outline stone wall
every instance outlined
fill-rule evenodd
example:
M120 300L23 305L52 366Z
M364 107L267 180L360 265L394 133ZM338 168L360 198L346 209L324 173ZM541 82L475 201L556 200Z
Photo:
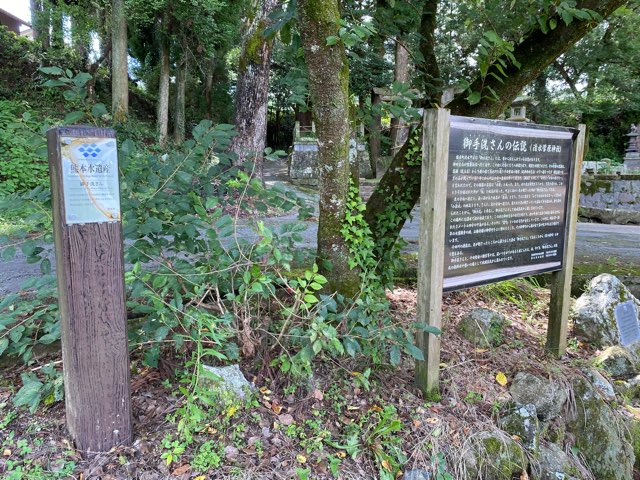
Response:
M597 175L593 176L583 176L581 184L580 207L595 209L622 210L640 212L640 175Z

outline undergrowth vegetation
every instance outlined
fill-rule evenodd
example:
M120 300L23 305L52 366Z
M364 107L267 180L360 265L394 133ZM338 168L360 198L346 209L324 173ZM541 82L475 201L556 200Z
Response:
M123 131L118 137L125 254L130 353L145 368L156 368L164 357L178 360L177 378L172 387L183 401L174 418L177 431L163 442L166 464L171 464L201 431L201 425L216 416L228 422L240 406L231 404L221 415L217 409L218 401L202 383L215 378L203 365L252 360L258 370L272 370L285 375L296 389L305 385L314 374L314 359L352 358L364 367L353 375L353 383L368 390L372 369L399 365L403 355L422 360L422 353L413 343L415 327L439 333L425 325L400 323L391 316L384 289L393 277L392 269L382 269L387 276L379 278L379 262L374 255L370 234L362 215L364 205L353 188L342 233L351 243L352 267L362 271L363 289L353 300L325 291L326 280L313 260L313 253L297 247L306 228L303 220L315 210L293 191L276 184L266 189L248 165L234 168L229 146L235 132L231 126L204 120L194 127L191 140L165 150L145 141L144 131L134 131L130 139ZM60 362L42 363L43 352L56 351L61 332L51 263L52 249L50 193L47 184L44 132L59 121L37 121L26 103L4 102L0 134L12 139L3 147L15 150L14 160L1 171L0 216L8 227L0 240L2 259L11 260L19 250L30 263L39 263L42 275L26 282L20 291L0 299L0 357L17 358L33 368L22 375L23 384L13 399L16 406L28 406L32 412L62 399L63 393ZM344 439L321 435L313 447L334 446L354 458L370 451L382 477L391 479L406 460L392 435L401 427L391 406L362 417ZM62 123L88 121L98 126L108 126L110 120L103 103L97 103L86 94L91 75L54 67L41 68L44 89L51 90L70 107ZM199 444L192 462L201 471L216 467L223 453L213 442ZM265 214L285 214L296 211L298 218L271 228L262 218ZM265 150L265 161L273 161L283 153ZM330 470L337 473L340 456L332 458ZM291 426L286 435L303 435Z

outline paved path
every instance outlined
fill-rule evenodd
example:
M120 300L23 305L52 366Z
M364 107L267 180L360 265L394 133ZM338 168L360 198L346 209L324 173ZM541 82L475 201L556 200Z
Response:
M640 269L640 226L628 226L581 223L578 227L576 253L577 263L601 264L613 262ZM19 251L13 260L6 262L0 261L0 298L9 293L19 291L21 283L26 279L40 274L39 264L27 264L24 256ZM414 208L412 220L407 222L402 230L401 235L408 242L405 252L417 252L419 224L418 211ZM315 248L317 229L317 222L308 220L306 231L302 233L303 241L299 244L299 248ZM277 164L264 172L267 185L285 181L286 175L286 167ZM276 228L282 224L296 220L294 215L262 219L270 228ZM246 238L257 238L246 221L239 225L239 236ZM310 204L317 204L317 195L313 191L300 193ZM53 266L55 264L51 246L46 246ZM365 188L371 189L371 185L365 184Z

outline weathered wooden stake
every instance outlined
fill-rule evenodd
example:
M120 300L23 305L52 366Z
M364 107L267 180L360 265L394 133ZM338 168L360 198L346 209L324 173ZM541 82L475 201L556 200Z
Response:
M575 246L579 200L581 172L586 132L586 125L580 125L578 136L574 144L574 152L572 176L569 182L566 209L565 240L562 269L553 273L550 287L551 293L546 348L550 354L559 357L565 353L567 344L567 330Z
M118 172L115 135L114 130L84 127L61 127L50 130L47 134L52 196L65 393L67 427L77 447L83 453L106 451L119 444L129 444L132 439L132 427L125 299L123 248L118 189Z
M417 321L440 329L443 286L445 228L450 118L450 112L444 109L425 110L423 133L423 148L420 205L420 220L417 301ZM416 361L416 384L427 397L439 394L440 337L419 330L416 336L416 345L423 351L424 361Z

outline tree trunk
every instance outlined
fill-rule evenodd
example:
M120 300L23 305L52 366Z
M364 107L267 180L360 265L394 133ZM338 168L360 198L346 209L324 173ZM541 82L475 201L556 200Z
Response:
M161 39L160 54L159 91L158 95L157 116L158 141L162 147L166 146L168 137L169 98L169 82L170 78L169 53L169 47L166 39Z
M112 5L112 114L114 122L118 123L122 123L126 122L128 114L128 61L127 38L127 25L124 0L113 0Z
M370 161L373 171L376 171L379 161L381 153L381 134L382 130L381 119L381 115L376 111L379 107L381 103L381 96L377 94L372 89L371 94L371 120L369 126L369 139Z
M409 83L409 53L402 43L401 39L397 39L395 47L395 58L394 81L400 83ZM409 128L406 124L405 119L393 117L391 120L391 155L395 156L400 148L407 140Z
M320 200L319 204L318 247L317 255L323 272L328 280L328 288L349 297L356 295L359 290L358 270L349 268L349 250L345 239L341 233L341 228L346 216L350 169L348 157L349 137L349 72L344 46L340 43L329 46L326 40L328 36L336 36L340 18L338 0L300 0L298 8L299 26L308 73L309 85L319 146L319 157L318 168ZM326 261L331 263L331 269L327 269Z
M64 18L62 8L59 4L55 6L51 7L51 23L52 27L51 38L51 46L55 48L64 48Z
M520 69L507 61L506 78L496 69L490 69L489 74L482 78L478 77L471 85L471 91L481 91L490 86L496 93L497 100L486 95L478 104L470 105L466 98L466 93L458 95L448 106L453 114L474 117L495 118L510 104L525 86L539 75L541 71L595 27L598 23L591 20L585 21L575 19L567 26L561 19L557 19L557 27L545 34L538 28L516 46L513 54L521 64ZM402 227L419 197L421 168L419 152L411 149L412 155L408 155L411 138L416 143L422 142L419 128L410 135L410 139L394 158L391 165L367 202L365 217L371 228L378 251L383 250L397 238ZM421 27L421 52L426 62L423 72L427 103L433 103L437 96L437 89L428 86L437 85L438 69L434 53L433 33L435 28L435 9L428 6L436 2L428 1L423 12ZM577 3L576 8L593 10L603 18L607 18L611 13L626 2L622 0L584 0ZM402 219L396 222L384 221L389 216ZM490 76L491 71L496 73L496 77Z
M188 66L186 55L181 60L177 68L176 89L175 109L174 128L174 140L176 144L180 144L184 141L185 135L185 115L186 93L187 71Z
M255 172L262 173L262 154L265 147L270 63L273 41L264 37L264 31L269 25L268 15L276 6L278 0L261 0L255 18L248 27L245 34L239 64L235 103L235 111L234 122L238 135L234 138L231 149L237 156L236 165L242 165L247 159L254 159L255 165Z
M44 21L44 14L42 0L30 0L31 20L33 36L33 41L43 43L45 34L48 38L48 28L45 28Z
M209 60L207 64L205 76L205 83L204 88L205 108L206 110L204 115L206 119L211 119L212 99L212 93L214 72L216 64L216 56L212 55Z

